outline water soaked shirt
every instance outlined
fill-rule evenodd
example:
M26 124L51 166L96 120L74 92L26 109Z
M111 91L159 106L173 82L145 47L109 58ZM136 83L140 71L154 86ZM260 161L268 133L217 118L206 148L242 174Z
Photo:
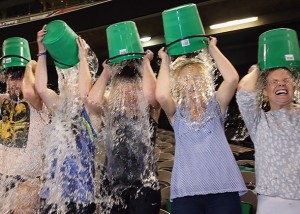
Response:
M236 96L240 111L255 147L255 160L256 182L256 191L260 194L271 196L276 196L289 199L300 199L300 116L300 108L298 108L291 110L282 109L274 111L265 112L256 106L256 93L238 92Z
M247 190L237 164L227 141L224 131L224 118L221 114L220 108L215 96L209 102L205 113L201 117L199 121L193 124L188 124L183 116L184 114L180 108L176 110L174 121L174 128L176 144L174 165L172 173L171 186L171 199L179 197L220 193L231 192L238 192L243 193ZM207 121L204 123L201 121Z
M0 173L13 176L20 175L26 178L34 178L41 175L42 161L42 135L47 121L47 115L45 111L38 111L32 107L27 101L12 104L9 100L5 100L1 108L0 134Z
M127 187L137 181L143 181L143 179L147 179L150 174L153 174L155 162L154 161L154 144L155 138L153 138L153 129L156 130L151 122L151 127L147 117L138 117L130 118L119 115L114 120L113 125L109 127L109 132L107 129L106 144L106 160L105 165L108 178L112 183L112 185L123 185Z
M53 121L49 128L52 130L47 137L47 141L49 148L47 153L52 165L46 168L47 178L48 178L44 184L41 194L41 198L50 198L50 200L65 200L77 203L90 203L94 201L94 183L93 178L95 174L94 163L95 146L93 142L96 135L92 127L86 111L84 107L79 118L77 118L75 122L71 120L63 125L57 120ZM62 194L59 196L55 195Z

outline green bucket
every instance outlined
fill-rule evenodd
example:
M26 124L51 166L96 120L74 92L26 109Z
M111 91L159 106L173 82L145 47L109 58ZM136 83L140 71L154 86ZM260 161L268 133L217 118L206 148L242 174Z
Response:
M5 69L11 67L26 67L27 63L31 60L31 56L28 42L26 39L18 37L13 37L5 40L4 41L2 47L2 69Z
M170 9L163 11L162 16L164 29L165 41L169 55L180 55L193 52L199 50L206 48L208 44L207 40L201 20L196 6L195 4L188 4Z
M144 55L144 51L142 47L139 34L135 23L131 21L127 21L118 23L109 26L106 30L108 45L109 56L109 60L111 64L116 63L127 60L134 59L142 58Z
M59 68L66 69L74 66L79 62L78 53L78 47L76 41L78 36L64 21L58 20L54 20L46 25L45 29L48 30L43 39L43 42L48 52L54 60L54 64Z
M263 71L274 68L282 67L286 67L297 70L299 73L300 65L300 51L299 44L296 31L291 29L283 28L279 28L277 29L270 30L263 33L259 36L258 59L258 64L261 71Z
M166 200L166 212L167 210L170 214L171 212L171 202L169 198L167 199Z
M251 214L252 210L252 204L251 204L247 202L242 201L241 204L242 210L242 214Z

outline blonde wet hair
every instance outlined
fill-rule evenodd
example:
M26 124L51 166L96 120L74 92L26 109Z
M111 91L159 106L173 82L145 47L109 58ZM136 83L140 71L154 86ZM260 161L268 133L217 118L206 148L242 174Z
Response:
M205 111L207 107L209 101L213 96L215 91L214 76L214 69L213 62L209 60L204 60L199 57L189 58L185 56L181 56L174 61L170 66L172 78L171 79L171 93L174 98L176 102L178 107L184 110L186 115L185 116L187 121L197 121L200 117ZM207 55L204 59L206 59L210 56Z

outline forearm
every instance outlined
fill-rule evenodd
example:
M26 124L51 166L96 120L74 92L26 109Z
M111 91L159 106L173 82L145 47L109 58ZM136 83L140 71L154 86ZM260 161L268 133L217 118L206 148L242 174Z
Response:
M22 82L22 88L23 96L24 96L26 100L27 98L26 96L32 97L37 95L37 93L35 87L35 80L33 72L33 68L29 61L29 63L26 66L24 76Z
M160 100L165 99L170 96L170 81L169 72L170 60L167 58L162 59L162 60L158 76L157 80L156 93L156 97L160 103L159 99Z
M211 55L214 59L218 69L220 72L225 82L229 83L228 84L237 86L239 80L239 76L236 70L229 60L226 58L218 48L217 46L213 45L211 46L209 46L209 51Z
M47 90L47 86L48 78L46 62L46 55L41 55L43 56L39 56L38 58L36 70L35 77L35 87L38 93L41 95L41 94L46 92Z
M39 56L35 75L35 87L39 96L50 111L54 111L60 107L59 98L59 97L53 90L49 89L48 90L47 83L48 79L46 61L46 57L45 55L43 56Z
M36 62L34 61L30 61L26 66L26 67L22 83L22 92L25 99L30 102L33 107L38 110L40 110L42 107L42 103L41 99L38 94L35 87L35 82L34 71L36 67Z
M87 104L86 104L88 108L93 114L97 114L101 113L103 103L105 102L105 98L104 95L106 88L108 82L110 77L110 71L106 70L109 68L105 68L102 72L100 76L96 82L92 87L88 95L88 100Z
M240 91L251 92L255 92L256 90L256 85L259 75L259 69L255 67L251 66L249 73L242 78L238 85L238 90ZM251 69L252 67L253 69L252 71Z
M153 71L149 60L148 59L144 59L143 66L143 92L145 97L150 105L155 108L159 106L158 101L157 103L155 94L156 88L156 78Z
M79 69L79 85L80 97L84 99L82 100L86 100L91 89L92 84L92 80L91 75L89 69L88 63L86 58L84 58L80 60Z

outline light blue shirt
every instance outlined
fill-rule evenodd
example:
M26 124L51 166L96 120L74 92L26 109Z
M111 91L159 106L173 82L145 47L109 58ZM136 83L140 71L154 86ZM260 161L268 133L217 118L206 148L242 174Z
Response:
M214 96L210 101L205 112L201 117L199 121L192 126L186 122L181 109L176 110L174 121L174 128L176 143L174 167L173 167L171 183L171 199L179 197L220 193L231 192L240 192L241 195L247 191L245 184L238 166L229 145L224 132L224 118L221 113L219 104Z

